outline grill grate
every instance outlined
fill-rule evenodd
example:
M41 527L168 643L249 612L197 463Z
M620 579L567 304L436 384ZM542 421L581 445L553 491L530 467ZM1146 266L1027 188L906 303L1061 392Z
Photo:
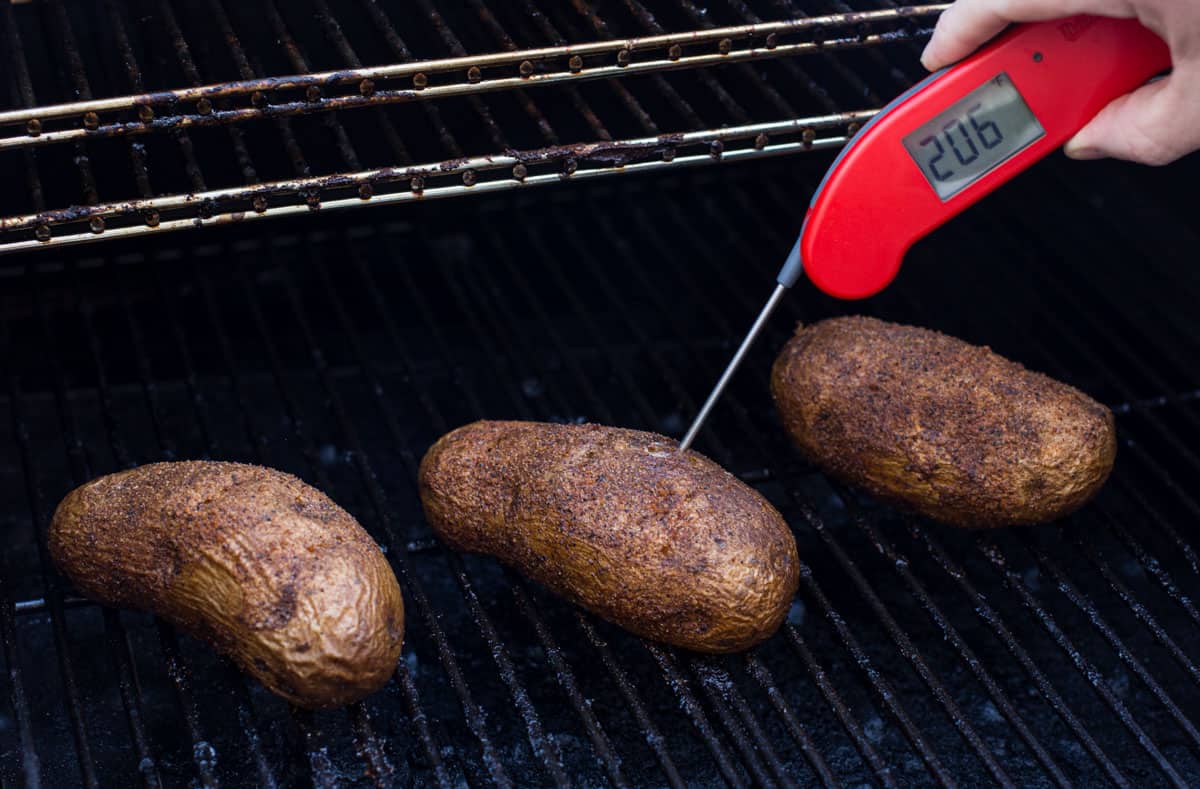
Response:
M1148 175L1117 167L1046 164L916 250L896 287L864 306L873 314L943 327L1078 384L1116 405L1122 448L1114 478L1098 500L1059 528L972 535L905 518L828 482L798 460L780 433L761 382L790 325L779 319L718 411L701 449L768 494L794 526L805 565L798 600L781 635L745 656L701 658L643 643L552 598L487 560L446 554L422 523L413 480L419 454L443 430L477 417L593 420L677 432L756 304L789 239L794 207L815 184L821 168L800 161L780 173L757 167L708 178L549 195L486 211L521 210L529 221L463 232L452 218L423 207L410 225L330 224L320 232L60 260L33 258L11 275L2 298L6 369L4 485L9 521L0 625L13 726L1 731L0 774L33 782L257 783L406 783L768 785L995 781L1007 785L1186 782L1200 770L1200 742L1191 719L1200 691L1194 496L1196 415L1194 276L1171 271L1189 231L1160 214L1141 245L1142 272L1120 265L1136 249L1123 225L1097 223L1148 193ZM171 457L243 458L298 472L346 505L387 546L410 605L407 651L390 689L349 710L302 714L248 683L201 646L142 615L103 611L70 595L47 564L40 539L52 501L81 479L128 465ZM804 288L784 307L810 319L847 308ZM971 265L946 265L965 249L977 250Z
M927 34L923 24L944 5L852 10L838 3L836 13L805 17L788 2L773 2L768 21L740 1L706 11L685 0L658 9L669 28L639 2L572 3L570 7L493 9L480 0L453 14L425 2L405 11L362 0L338 18L325 0L311 0L310 14L266 0L235 8L214 0L177 12L168 0L142 0L129 9L114 1L69 7L61 0L0 8L14 107L0 112L0 167L25 170L26 189L0 201L0 253L29 250L357 206L410 202L637 172L784 155L842 145L874 111L879 99L869 90L833 97L821 81L787 58L805 54L852 87L861 84L839 57L842 50L892 48ZM359 158L364 148L379 154L381 135L388 151L374 163ZM61 47L65 70L41 59ZM584 83L607 80L606 91ZM596 101L612 91L620 101Z

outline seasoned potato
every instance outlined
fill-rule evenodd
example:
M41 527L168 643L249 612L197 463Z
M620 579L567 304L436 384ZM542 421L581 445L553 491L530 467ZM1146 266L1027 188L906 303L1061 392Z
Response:
M179 462L153 464L96 479L72 491L59 505L49 530L49 548L56 565L85 595L105 605L148 610L204 640L285 699L305 708L336 706L356 701L387 683L400 654L405 616L400 588L383 554L358 522L324 495L291 475L263 467L225 462Z
M1100 489L1112 468L1116 450L1114 418L1109 410L1075 389L978 347L933 331L859 317L830 319L799 329L774 362L771 390L787 431L810 460L846 482L863 487L881 499L904 505L940 521L971 527L991 527L1052 521L1078 508Z
M429 522L440 538L455 549L491 554L566 598L639 635L701 652L729 652L745 649L769 637L780 626L798 585L798 559L794 539L779 513L755 491L695 451L679 455L676 442L656 434L598 426L483 421L468 425L443 436L425 455L419 472L420 494Z

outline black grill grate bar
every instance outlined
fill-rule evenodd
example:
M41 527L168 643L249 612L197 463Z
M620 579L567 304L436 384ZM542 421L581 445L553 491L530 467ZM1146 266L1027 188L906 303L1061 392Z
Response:
M797 787L796 783L783 766L742 694L738 691L730 674L713 660L692 660L690 666L692 675L698 680L714 707L723 718L728 715L727 707L732 707L741 723L752 736L767 767L780 785L787 787ZM737 723L729 720L723 720L726 729L739 732L739 747L743 747ZM723 700L725 704L718 704L717 700Z
M468 0L478 17L506 51L517 51L519 47L483 0ZM613 138L592 108L586 102L577 86L569 85L566 89L566 93L575 109L594 132L599 140L609 141ZM524 109L534 120L545 138L548 131L554 136L545 120L524 91L517 90L516 94ZM538 14L537 18L546 25L550 26L548 30L543 26L544 33L554 44L562 40L544 14ZM610 82L619 84L618 80L610 80ZM555 135L554 144L559 142Z
M570 783L564 772L558 747L553 737L547 735L525 689L518 679L507 650L476 595L460 558L455 554L447 554L447 558L467 602L473 619L490 647L493 658L524 722L531 747L553 780L563 786ZM396 443L403 447L404 440L389 406L381 383L363 354L357 335L333 289L323 265L318 268L334 303L336 312L356 354L361 368L368 374L374 399ZM434 342L443 353L442 359L448 359L445 342L427 309L421 304L419 311ZM584 719L586 704L583 698L570 695L573 682L561 683L577 713ZM410 480L415 480L418 464L411 452L404 450L400 452ZM444 419L435 407L430 415L435 425L447 427ZM403 359L405 350L398 345L397 350ZM353 245L349 244L350 254L354 257ZM404 367L409 368L410 364L404 358ZM316 340L309 333L305 339ZM543 642L543 647L549 649L551 645Z
M1119 782L1124 780L1112 763L1065 705L1024 649L1020 647L999 618L982 600L963 575L955 579L967 585L970 594L977 598L978 613L989 623L1037 684L1059 713L1113 778ZM781 246L785 240L779 236L778 228L765 222L740 190L735 190L735 196L739 198L744 212L760 233L775 237ZM720 225L735 237L741 236L742 232L735 223L729 223L722 214L709 210L705 217ZM741 293L744 289L744 284L730 282L731 293ZM782 198L775 192L772 197L779 205ZM749 297L742 293L742 302L746 302ZM762 276L767 277L768 273L763 271ZM778 346L780 341L772 344Z
M484 714L472 696L446 636L423 589L411 574L402 558L404 546L392 524L388 508L378 493L378 481L359 463L359 470L377 516L384 525L394 559L393 564L405 593L405 599L413 602L430 632L449 681L460 701L468 727L480 745L483 764L493 782L499 786L508 787L512 784L487 733ZM286 382L281 360L260 302L244 271L239 269L237 276L251 311L256 330L266 352L274 381L290 425L303 449L303 454L320 487L330 491L334 487L318 461L318 452L310 435L303 430L297 407ZM227 334L221 326L206 277L200 272L209 312L216 330L227 338ZM438 761L435 751L427 755L434 764ZM424 747L431 748L432 740L423 738ZM339 410L339 420L345 420L344 410ZM255 442L258 447L263 445L260 440Z
M1074 648L1045 612L1036 605L1036 601L1016 576L997 565L1023 602L1039 619L1042 625L1068 655L1101 697L1119 717L1142 748L1148 752L1157 762L1159 767L1170 776L1174 771L1172 766L1163 759L1157 747L1142 731L1126 708L1114 697L1099 675ZM1145 569L1153 574L1170 594L1179 592L1158 562L1146 554L1101 501L1096 507L1110 524L1117 535L1125 542ZM1009 328L1030 342L1060 375L1066 370L1060 360L1046 349L1042 343L1019 326L1014 325ZM983 552L995 563L1004 559L997 547L991 546ZM1186 597L1172 595L1178 601L1182 600L1189 605ZM1113 700L1118 705L1114 709Z
M1022 534L1021 539L1025 546L1056 581L1058 588L1087 618L1108 643L1120 659L1143 683L1192 741L1195 747L1200 747L1200 733L1175 702L1147 670L1143 664L1136 659L1113 628L1096 607L1065 574L1056 562L1052 559L1026 535Z
M1008 567L1008 560L1000 548L992 542L981 539L977 545L980 552L990 560L1007 585L1018 597L1024 606L1036 619L1093 687L1096 692L1123 724L1143 750L1147 753L1170 782L1179 787L1185 787L1186 783L1148 735L1137 722L1128 708L1110 689L1099 671L1058 625L1053 615L1042 606L1016 572Z
M1116 517L1108 515L1109 525L1118 538L1130 551L1138 561L1141 567L1152 577L1168 596L1186 612L1196 625L1200 626L1200 613L1189 596L1185 595L1156 558L1152 556Z
M511 694L516 708L526 727L531 748L556 786L567 787L572 783L566 774L556 739L546 733L538 713L531 701L527 692L517 675L516 670L500 636L474 590L460 556L449 552L446 559L460 586L472 617L488 645L501 677ZM411 477L416 470L410 470Z
M831 39L770 47L745 47L721 54L701 53L667 61L660 59L609 65L598 64L577 72L556 68L526 77L501 77L433 85L420 90L381 88L362 95L353 93L268 103L252 98L270 91L329 87L340 88L367 80L392 80L424 73L448 73L456 77L474 65L508 67L521 63L524 52L498 53L415 62L408 58L399 64L320 73L305 73L273 78L244 76L232 82L0 112L0 125L9 126L35 121L40 125L36 134L9 133L0 143L0 148L25 147L94 138L147 134L164 129L229 124L264 118L283 118L332 110L379 106L390 103L424 101L455 95L476 96L486 92L501 92L528 84L534 86L636 74L657 74L670 69L697 68L721 62L743 62L830 50L869 47L887 42L919 38L927 34L928 30L902 30L881 34L851 34L835 29L860 21L885 23L939 13L945 5L930 5L882 11L848 12L823 19L798 19L725 29L711 28L702 35L690 32L631 41L641 51L666 48L671 41L685 44L714 43L725 33L739 42L772 29L785 34L819 26L835 32ZM533 50L528 56L539 61L572 54L603 55L624 51L622 46L629 38L570 46L559 51ZM202 111L191 103L213 97L230 100L251 97L251 107L237 107L218 112ZM40 129L42 121L58 121L93 113L99 124L85 130L69 128ZM130 110L142 111L143 106L154 112L149 121L129 123L99 115ZM722 102L729 111L738 106L728 93ZM169 110L159 116L153 108Z
M208 425L207 404L194 384L196 377L189 350L179 323L175 294L163 281L160 270L156 276L157 289L166 310L191 394L191 400L207 458L220 455ZM275 786L277 781L262 749L257 722L250 704L243 675L226 660L226 674L236 691L238 718L251 750L260 785ZM372 729L367 710L357 703L349 709L358 753L378 782L391 776L392 768ZM252 452L261 462L265 462L267 444L255 431L247 410L241 408L242 423ZM215 334L235 390L241 396L241 384L234 372L227 338L214 319ZM310 743L303 712L294 708L289 708L292 719L303 736L306 746ZM314 776L323 769L327 761L309 747L306 755ZM216 316L210 293L202 282L201 289L206 298L206 307L210 318ZM131 326L135 328L128 305L123 305ZM245 400L239 397L239 408Z
M178 654L174 628L156 618L162 648L167 658L167 672L182 706L192 744L192 757L203 786L216 785L216 777L213 770L218 754L200 729L198 712L194 706L190 690L189 670ZM163 431L164 415L150 366L143 333L133 314L119 265L109 262L129 338L137 364L139 380L153 432L163 460L171 460L179 455ZM219 454L211 438L212 433L203 414L204 401L199 392L190 354L182 340L182 334L176 315L172 312L172 333L180 348L180 360L186 365L185 383L191 395L191 400L206 447L206 454L211 457ZM256 763L267 775L269 784L276 782L268 767L257 736L247 730L247 740ZM123 444L113 444L120 466L131 467L137 464ZM240 694L236 694L239 718L253 719L253 714ZM227 671L228 675L237 677L235 684L244 686L244 682L235 671Z
M1010 653L1020 664L1042 695L1115 784L1124 787L1133 785L1090 734L1070 709L1042 671L1034 662L1027 651L1015 638L1003 619L978 591L963 567L952 560L929 530L921 527L911 519L909 523L913 537L923 542L929 554L945 573L956 582L969 598L979 617L988 624Z
M15 608L12 599L6 558L0 558L0 638L3 642L3 651L9 683L9 700L18 726L21 758L21 775L25 787L41 787L41 764L38 756L33 733L29 702L25 687L24 673L21 667L15 625Z
M374 0L361 0L363 6L371 18L374 25L383 35L389 47L402 62L414 60L413 54L383 9ZM452 157L463 157L463 150L443 119L440 109L431 102L422 102L422 107L435 131L444 150ZM357 57L346 58L351 64L357 61Z
M805 757L813 767L821 784L829 789L836 789L840 784L808 733L784 698L768 668L755 653L747 653L745 657L747 671L754 677L768 697L792 738L796 741Z
M1014 783L958 707L935 672L931 669L902 628L897 623L861 571L826 527L823 521L806 507L801 510L809 524L819 536L858 589L901 653L913 666L939 703L945 710L955 727L976 753L997 782L1004 786L1015 787Z
M23 399L16 376L10 369L8 377L8 390L12 413L13 429L18 447L35 541L38 548L39 562L46 590L45 595L55 643L55 650L65 691L74 744L83 784L91 789L98 786L81 697L68 645L61 582L56 572L52 571L44 536L48 525L47 510L43 492L37 476L28 426L24 414ZM11 342L5 322L5 347L10 347Z
M909 566L909 560L884 538L877 528L855 507L855 497L843 486L834 484L839 496L852 509L852 518L878 552L892 564L904 580L910 591L946 638L959 652L967 666L985 688L999 710L1018 733L1022 740L1060 787L1070 786L1070 781L1042 743L1030 730L1008 696L984 666L974 651L942 611Z
M279 12L274 0L261 0L270 25L293 67L298 71L305 72L309 70L307 61L292 36ZM345 162L353 170L362 170L363 166L342 124L338 121L336 113L332 111L322 115L322 121L333 137L334 145ZM315 92L319 93L319 89L314 88Z
M813 525L839 561L851 576L901 652L914 666L948 714L955 726L976 752L998 781L1002 783L1011 781L946 691L942 682L932 671L903 631L896 623L853 563L821 523L817 521ZM643 217L636 217L641 237L649 238L666 260L673 260L677 258L659 237L659 231ZM719 310L715 309L710 299L693 287L688 288L693 302L702 305L711 320L719 326L724 323ZM738 416L746 433L757 437L758 433L751 428L745 407L731 394L728 403ZM600 221L618 248L623 246L622 239L616 228L603 224L605 220ZM680 282L688 283L687 274L676 267ZM759 452L766 453L766 448L758 438Z
M1101 505L1100 510L1119 539L1126 544L1144 570L1151 574L1169 596L1183 607L1195 623L1200 624L1200 614L1190 599L1183 595L1159 562L1145 551L1119 520ZM1134 485L1117 475L1117 479L1123 489L1131 494L1155 521L1157 527L1170 537L1188 560L1193 572L1199 572L1193 560L1195 555L1191 547ZM1195 500L1175 482L1171 474L1136 441L1126 441L1122 445L1153 473L1159 481L1166 485L1189 510L1195 510ZM1020 326L1013 325L1011 329L1036 348L1051 368L1062 375L1066 368L1061 359L1044 347L1044 343ZM1067 340L1073 340L1073 347L1087 353L1088 364L1095 364L1120 391L1129 392L1127 384L1088 348L1082 346L1064 327ZM993 243L1000 238L1008 238L1008 246L1014 254L1025 255L1029 254L1005 228L993 236ZM1055 310L1041 301L1040 291L1034 289L1030 292L1040 306L1039 317L1053 318ZM1168 430L1155 417L1153 422L1174 450L1179 448L1177 437Z
M738 123L749 123L750 117L747 111L713 74L707 70L703 70L698 73L699 78L711 92L727 113ZM638 0L624 0L624 3L646 30L655 35L665 34L665 30Z
M828 65L853 89L856 94L864 97L874 106L882 106L885 102L874 89L863 81L860 76L850 69L843 61L827 53L822 53L822 60ZM822 101L824 106L836 108L836 104L829 95L828 90L815 81L797 64L790 60L781 61L795 68L797 77L801 79L810 93ZM792 0L772 0L772 4L789 18L803 18L810 15L796 5ZM728 4L740 13L749 21L753 21L757 18L742 0L727 0ZM835 2L832 5L842 11L850 10L844 4Z
M585 698L578 686L576 679L561 650L525 589L516 583L515 579L510 573L509 581L516 602L523 615L532 623L539 639L546 647L546 653L558 681L575 707L603 765L610 782L615 787L629 786L621 771L620 762L592 709L591 701Z
M119 690L131 736L139 761L138 767L143 783L149 787L161 786L161 781L156 762L151 752L143 723L140 694L134 672L132 655L124 627L116 613L106 608L103 615L107 643L117 670ZM94 477L92 467L67 390L65 374L56 360L50 364L55 375L55 399L74 485L81 485ZM57 357L57 342L46 311L40 308L43 336L47 347L52 349L50 357ZM89 347L98 370L103 376L103 369L96 353L96 337L90 332ZM99 388L102 401L108 399L107 384L102 380ZM110 422L106 424L110 436L114 435L115 425Z
M1042 267L1030 266L1031 276L1054 291L1054 297L1074 307L1081 319L1105 337L1106 346L1121 352L1121 356L1158 384L1164 383L1157 373L1148 370L1134 351L1106 325L1093 319L1090 310L1080 309L1078 302L1068 287L1062 285ZM1033 292L1041 305L1040 314L1055 331L1061 332L1063 337L1088 365L1102 374L1127 402L1135 400L1138 396L1123 376L1117 375L1100 353L1077 338L1075 333L1061 323L1057 309L1049 309L1042 300L1041 290L1034 288ZM1154 411L1142 411L1144 418L1162 440L1196 471L1200 474L1200 461L1193 449L1182 442L1175 431L1170 430ZM1005 223L996 223L992 229L998 237L1007 238L1007 247L1026 258L1032 254L1027 242L1023 243L1015 237ZM1183 492L1171 473L1155 462L1156 473L1175 490ZM1056 242L1042 230L1030 229L1038 242L1052 249L1058 248ZM1126 442L1126 447L1142 460L1149 454L1135 442ZM1186 408L1180 414L1194 426L1200 426L1200 420ZM1044 351L1045 355L1060 369L1063 365L1054 355ZM1083 237L1077 236L1080 244L1087 243ZM1192 508L1196 502L1188 495ZM1010 210L1009 215L1015 217L1016 213Z
M635 118L647 134L655 135L659 133L659 129L642 106L628 89L620 80L611 79L604 81L613 91L621 103ZM526 16L534 21L540 33L557 46L567 44L566 40L551 20L549 15L538 9L532 0L521 0Z
M316 18L320 21L326 37L351 68L361 67L361 62L325 0L314 0ZM391 119L382 108L375 108L373 112L376 120L389 146L400 164L412 163L413 159ZM378 10L374 3L366 3L369 5Z
M704 127L704 122L691 106L662 75L655 75L654 82L656 91L670 102L672 106L692 128L700 128ZM585 0L571 0L571 4L579 15L583 17L593 29L597 35L604 39L612 39L616 38L609 28L606 22L599 16Z
M1109 564L1093 546L1076 537L1075 542L1077 549L1084 553L1103 576L1110 587L1135 615L1151 632L1158 643L1162 645L1183 670L1200 686L1200 670L1192 660L1186 656L1175 641L1166 631L1147 607L1138 600L1131 591L1116 575Z

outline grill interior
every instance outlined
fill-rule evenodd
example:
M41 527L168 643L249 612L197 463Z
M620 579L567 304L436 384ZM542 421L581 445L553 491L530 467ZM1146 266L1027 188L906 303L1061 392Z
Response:
M133 241L11 257L0 271L0 337L6 361L0 398L0 479L5 547L0 556L0 639L6 671L0 714L0 779L34 785L656 785L1189 784L1199 772L1200 561L1195 552L1200 437L1197 236L1189 190L1200 165L1194 157L1166 170L1050 159L920 244L889 291L864 303L840 304L801 284L783 305L696 446L765 494L793 526L805 571L784 630L750 654L709 659L645 643L556 599L486 559L449 553L430 537L415 491L415 462L443 431L479 417L601 422L679 435L766 296L830 156L817 154L727 168L662 173L490 198ZM156 460L207 457L264 463L295 473L331 494L383 544L402 582L408 614L405 655L390 686L355 707L311 714L289 708L188 637L143 614L105 610L77 598L47 561L42 538L53 507L68 489L98 474ZM1097 500L1058 526L972 534L915 520L832 483L788 447L765 389L770 364L795 322L855 311L944 330L1072 383L1114 408L1121 444L1115 474ZM886 96L919 74L911 47L821 54L839 102L838 62ZM45 183L79 184L74 162L53 168L37 154ZM204 153L205 172L229 160ZM314 138L311 155L337 155Z

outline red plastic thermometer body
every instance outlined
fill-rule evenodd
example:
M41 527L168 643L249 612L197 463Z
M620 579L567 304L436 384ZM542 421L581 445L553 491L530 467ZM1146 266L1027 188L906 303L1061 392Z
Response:
M780 284L791 286L802 271L824 292L843 299L864 298L880 291L893 280L909 247L924 236L1059 147L1112 100L1131 91L1171 65L1165 43L1135 21L1079 16L1016 27L970 58L935 74L896 99L859 132L836 160L812 200L798 244L780 276Z

